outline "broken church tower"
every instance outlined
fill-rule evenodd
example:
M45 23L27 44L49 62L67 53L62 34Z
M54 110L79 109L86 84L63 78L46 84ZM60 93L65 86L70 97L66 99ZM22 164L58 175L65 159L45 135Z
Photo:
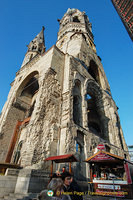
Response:
M14 82L12 82L7 101L4 105L0 119L0 161L4 162L20 164L23 168L35 168L49 170L49 165L44 163L44 159L50 156L61 155L71 153L75 155L80 162L74 165L77 174L79 173L84 177L88 176L87 164L82 162L97 151L97 144L104 144L107 151L120 156L129 156L125 153L128 151L124 138L116 105L112 97L109 84L107 79L99 56L97 55L92 32L92 26L85 12L81 12L77 9L69 9L60 21L59 19L60 26L56 45L52 46L49 50L45 51L44 33L44 27L41 31L30 43L20 70L16 74Z

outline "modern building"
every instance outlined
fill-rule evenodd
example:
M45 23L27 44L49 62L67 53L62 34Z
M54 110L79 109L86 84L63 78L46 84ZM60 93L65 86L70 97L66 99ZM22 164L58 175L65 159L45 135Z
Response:
M133 40L133 1L131 0L111 0L114 6L122 21L131 39Z
M7 101L3 108L0 120L0 161L5 162L19 164L25 169L42 169L46 171L50 171L50 164L44 163L44 159L50 156L69 154L74 154L80 162L73 164L72 168L78 180L85 180L89 175L88 164L82 161L97 152L97 146L102 143L108 152L128 158L128 149L124 138L116 105L112 97L109 84L104 71L100 58L97 54L92 31L92 26L86 14L76 9L68 9L64 16L59 22L60 26L57 41L49 50L45 51L44 36L44 27L41 31L30 43L22 65L11 85L11 89L9 93Z

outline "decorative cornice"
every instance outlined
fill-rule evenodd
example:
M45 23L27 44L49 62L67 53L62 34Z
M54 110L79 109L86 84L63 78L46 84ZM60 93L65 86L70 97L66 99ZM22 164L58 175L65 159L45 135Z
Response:
M84 23L79 23L71 22L69 23L59 30L58 35L58 40L59 40L63 37L65 33L70 32L72 32L74 28L75 29L81 29L77 31L81 31L83 33L88 35L89 36L90 34L92 42L94 37L92 33L88 28L88 31L86 31L86 27L85 27Z

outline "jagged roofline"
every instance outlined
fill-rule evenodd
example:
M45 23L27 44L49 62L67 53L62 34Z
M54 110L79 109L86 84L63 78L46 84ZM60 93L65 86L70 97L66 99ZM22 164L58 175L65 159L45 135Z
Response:
M42 29L38 34L32 41L35 40L35 39L40 37L41 38L44 40L44 32L45 28L46 27L42 26Z
M59 33L62 28L62 24L64 27L67 23L64 24L65 21L66 23L66 19L69 19L71 17L79 17L81 18L80 23L80 24L84 24L85 25L85 29L88 27L91 33L92 33L92 25L90 21L88 16L86 15L85 11L81 11L75 8L72 9L68 8L67 12L66 12L62 18L63 19L58 19L58 21L60 24ZM92 34L92 38L94 38L93 34ZM71 22L73 22L72 20Z
M68 8L67 12L66 12L62 18L63 19L58 19L58 21L60 24L58 35L58 40L56 41L59 41L64 35L65 34L69 31L70 32L75 32L77 30L81 31L84 34L85 33L89 39L88 40L92 42L94 45L95 47L94 41L94 37L92 31L92 24L91 24L89 19L85 12L83 11L81 11L75 8L72 9ZM78 21L73 21L75 17L76 20L76 16ZM78 22L78 23L77 27L75 24L77 24L77 22ZM70 27L69 25L70 23Z
M63 17L60 21L61 23L68 14L69 16L71 12L71 14L77 13L81 14L85 14L85 11L81 12L81 11L75 8L70 9L72 8L68 8L67 12L65 13Z
M41 53L45 52L46 47L45 46L44 30L45 30L44 26L42 26L42 29L36 36L27 46L28 47L27 51L25 55L25 57L21 66L22 67L27 63L34 57L38 54L43 54Z
M43 44L41 43L43 43L45 47L44 41L45 43L44 36L44 31L45 29L43 25L42 28L42 29L36 36L29 44L28 46L27 44L28 49L31 47L29 46L36 42ZM39 40L42 39L42 41Z

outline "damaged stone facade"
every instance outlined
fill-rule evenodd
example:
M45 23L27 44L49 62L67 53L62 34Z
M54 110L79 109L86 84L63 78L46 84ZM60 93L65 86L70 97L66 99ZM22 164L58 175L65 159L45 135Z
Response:
M28 46L28 50L25 56L24 61L20 69L16 74L16 78L11 85L11 89L1 115L0 122L0 161L17 163L26 168L50 170L49 163L44 163L45 158L51 156L73 153L78 159L80 163L74 163L72 166L78 178L83 179L89 176L88 171L88 165L83 162L85 159L97 152L97 144L105 144L106 150L114 154L128 158L127 149L120 123L117 107L112 97L109 85L100 59L97 55L92 32L92 26L86 14L76 9L69 9L60 21L59 19L60 27L56 45L52 46L49 50L45 52L44 35L43 36L44 27L42 30Z

